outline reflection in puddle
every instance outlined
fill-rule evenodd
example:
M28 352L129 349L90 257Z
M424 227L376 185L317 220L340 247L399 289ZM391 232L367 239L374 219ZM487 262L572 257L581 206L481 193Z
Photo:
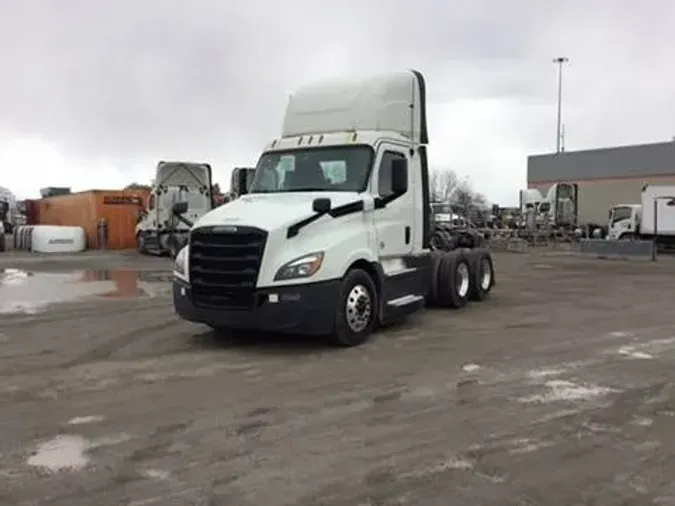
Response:
M117 298L154 297L156 293L150 283L167 282L171 280L171 274L165 271L102 270L85 270L63 273L30 272L16 269L0 269L0 314L9 314L13 313L34 314L45 310L47 306L60 302L70 302L94 297Z

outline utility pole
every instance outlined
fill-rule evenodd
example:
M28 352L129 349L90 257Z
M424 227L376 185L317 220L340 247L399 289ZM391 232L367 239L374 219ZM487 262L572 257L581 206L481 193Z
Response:
M558 65L558 89L557 112L557 124L556 147L556 153L561 153L562 123L562 72L563 64L569 62L569 59L565 57L557 57L552 60L554 64Z

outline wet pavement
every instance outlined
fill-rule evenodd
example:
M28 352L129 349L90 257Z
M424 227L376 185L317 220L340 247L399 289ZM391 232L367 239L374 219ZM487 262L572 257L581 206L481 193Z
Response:
M490 300L458 311L430 311L377 333L370 343L357 349L332 349L317 340L254 335L243 343L216 335L205 327L181 321L173 314L166 276L168 262L109 257L79 262L50 260L49 266L0 258L0 267L18 269L3 275L0 293L25 288L32 277L47 304L35 313L0 314L0 505L89 506L93 504L139 506L228 505L329 506L458 505L530 506L537 505L675 505L675 317L673 313L675 262L641 263L581 260L562 256L497 254L498 285ZM78 296L52 297L73 290Z
M91 269L62 272L48 272L30 271L13 268L0 269L0 314L9 314L20 313L33 314L46 310L50 305L88 299L95 297L114 298L134 298L153 297L157 295L154 285L158 283L167 284L171 279L171 271L140 271L124 269Z

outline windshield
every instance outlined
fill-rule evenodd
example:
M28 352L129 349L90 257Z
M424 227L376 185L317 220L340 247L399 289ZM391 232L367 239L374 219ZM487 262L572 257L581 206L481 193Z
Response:
M632 214L632 207L617 207L613 209L612 222L615 222L631 218Z
M366 190L374 152L369 146L355 145L320 148L306 148L289 151L264 153L258 162L250 193L298 192L303 191L332 191L361 192Z

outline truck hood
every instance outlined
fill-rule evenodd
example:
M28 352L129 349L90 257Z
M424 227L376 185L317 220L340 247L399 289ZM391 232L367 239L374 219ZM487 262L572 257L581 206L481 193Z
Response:
M294 193L248 194L215 209L205 215L195 223L194 227L229 225L252 226L268 231L292 225L298 221L313 215L312 204L315 198L331 198L332 208L357 201L362 200L362 196L355 192L303 192Z

